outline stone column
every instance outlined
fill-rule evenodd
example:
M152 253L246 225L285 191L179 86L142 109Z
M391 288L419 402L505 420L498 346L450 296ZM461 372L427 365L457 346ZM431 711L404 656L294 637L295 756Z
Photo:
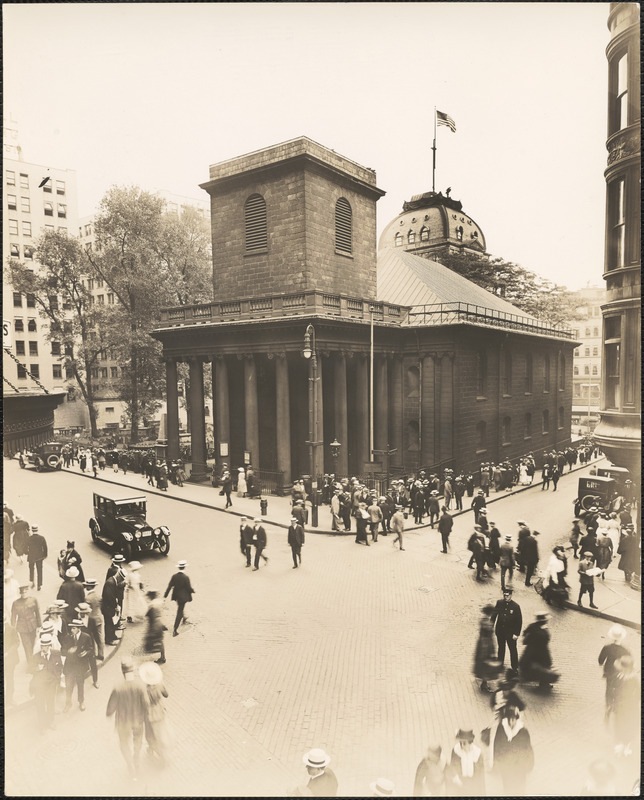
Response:
M374 373L374 449L381 450L388 450L389 441L388 418L388 372L386 356L380 355L375 358ZM384 468L386 467L387 455L377 454L375 459L381 462Z
M356 472L362 472L364 463L369 461L369 391L368 368L368 360L366 355L358 354L355 360L356 388L356 418L355 422L357 435L356 439L357 445L356 464L351 467Z
M190 376L190 395L191 429L192 469L190 480L194 482L205 481L207 476L206 469L206 455L204 407L203 364L201 359L193 358L189 360Z
M180 454L179 441L179 414L178 391L177 366L176 360L169 357L166 361L166 403L167 407L166 420L167 446L166 456L168 461L174 460L178 459Z
M218 468L224 462L230 463L230 419L228 373L225 357L217 356L213 361L213 385L215 434L215 457ZM221 443L228 445L226 455L221 454Z
M260 469L259 437L258 410L257 383L256 364L252 354L244 357L244 389L245 411L245 450L250 451L252 466L256 469Z
M339 476L348 476L348 431L346 369L346 359L344 353L340 352L336 354L334 361L334 434L341 445L335 468Z
M321 478L324 473L324 430L323 397L323 360L318 352L317 367L318 379L315 389L317 400L317 441L319 443L314 450L315 475Z
M403 462L403 360L401 355L395 355L391 364L391 379L389 405L390 442L391 448L397 451L391 455L390 464L393 466L402 466Z
M276 392L276 436L277 458L277 469L284 473L284 483L288 485L291 481L291 440L289 386L289 375L287 358L285 353L280 353L275 360Z
M433 354L421 353L420 371L421 377L421 392L422 404L420 414L421 419L420 432L421 440L420 465L429 466L435 463L435 435L434 418L437 411L435 393L435 366Z

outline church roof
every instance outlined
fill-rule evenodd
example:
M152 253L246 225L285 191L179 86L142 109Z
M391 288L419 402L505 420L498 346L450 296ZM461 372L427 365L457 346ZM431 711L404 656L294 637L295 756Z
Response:
M457 302L481 307L505 314L518 315L536 323L536 319L504 299L471 282L467 279L436 261L406 252L401 248L385 247L378 252L377 287L377 296L379 300L394 304L412 306L441 304Z

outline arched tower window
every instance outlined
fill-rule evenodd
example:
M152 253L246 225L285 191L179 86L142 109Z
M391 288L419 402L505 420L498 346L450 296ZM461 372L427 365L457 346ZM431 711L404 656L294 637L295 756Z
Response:
M456 239L459 241L463 241L463 228L462 226L458 226L455 231L456 235Z
M352 253L352 211L349 203L343 196L337 200L335 208L335 249L343 253Z
M420 235L420 240L423 241L428 241L429 239L429 229L426 225L421 228Z
M415 238L416 236L414 231L410 230L408 233L407 238L409 244L411 244L415 243Z
M395 246L400 248L403 244L403 237L402 235L399 231L395 236Z
M267 224L266 203L263 197L258 194L253 194L247 199L244 207L245 221L245 248L246 252L253 252L267 249Z

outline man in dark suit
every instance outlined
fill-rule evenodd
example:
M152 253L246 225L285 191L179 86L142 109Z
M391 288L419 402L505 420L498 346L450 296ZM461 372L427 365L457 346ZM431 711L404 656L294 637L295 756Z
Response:
M38 717L41 728L54 728L55 701L57 689L60 684L63 667L61 654L52 648L52 637L48 634L42 634L39 641L40 647L39 651L34 657L34 666L35 670L30 689L35 698Z
M534 574L538 564L539 558L538 544L534 534L530 534L523 539L521 553L526 572L525 586L531 586L531 579Z
M178 636L178 628L182 621L187 623L187 619L184 615L184 610L186 603L191 601L194 590L191 585L190 580L185 571L187 564L186 560L182 560L177 563L178 571L172 576L164 595L164 599L172 590L172 595L171 599L177 603L177 612L174 625L173 636Z
M101 610L104 620L104 630L105 644L109 645L113 645L117 644L116 630L114 622L114 618L117 612L117 608L119 604L119 594L115 576L113 573L105 582L102 589L101 606Z
M240 521L240 549L246 560L246 567L251 567L251 553L253 537L253 530L246 517L242 517Z
M82 631L82 622L76 618L69 623L70 632L63 642L61 649L62 653L66 657L63 671L66 681L66 703L64 709L66 713L71 707L73 689L76 684L80 711L85 711L84 696L85 675L90 671L89 655L93 652L93 643L90 635Z
M64 601L67 605L63 610L63 616L68 624L74 619L76 606L85 599L85 593L83 585L77 579L79 576L79 571L77 567L71 567L67 569L65 579L61 585L57 594L57 599Z
M29 567L29 579L31 583L31 587L34 588L34 567L36 572L37 582L37 591L41 590L43 579L43 562L48 554L47 543L45 539L39 532L38 525L31 525L31 533L27 545L28 549L27 556Z
M294 565L293 568L297 568L301 562L301 549L304 543L305 539L304 531L302 527L298 522L296 516L291 517L290 525L288 529L288 535L287 539L288 543L291 548Z
M267 545L267 536L265 528L261 524L261 518L255 518L253 528L253 543L255 547L255 553L253 571L259 570L259 562L260 556L264 561L267 566L269 560L267 556L263 555L263 551Z
M125 568L125 558L120 552L112 557L112 562L106 573L106 580L113 575L117 592L118 604L122 612L124 605L124 595L127 582L127 574Z
M514 672L518 672L517 640L520 634L522 626L522 616L520 607L512 598L513 589L506 586L503 590L503 599L498 601L491 615L491 620L495 627L495 632L498 644L498 659L503 666L505 654L506 643L510 653L511 667Z
M303 761L310 777L308 782L307 787L311 795L325 797L333 797L337 796L338 786L338 782L334 772L327 768L331 758L320 748L315 748L307 752L303 757Z

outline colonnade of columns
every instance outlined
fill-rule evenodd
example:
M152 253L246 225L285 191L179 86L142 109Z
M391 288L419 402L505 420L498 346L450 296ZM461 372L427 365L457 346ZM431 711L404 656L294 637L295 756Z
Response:
M305 398L307 390L306 378L295 388L291 383L302 376L303 365L297 362L300 352L272 354L249 353L232 356L215 356L212 361L215 444L216 463L230 462L232 428L230 415L243 415L243 425L238 424L235 429L243 431L243 447L254 467L282 472L285 484L295 478L292 467L293 445L305 452L306 442L293 441L296 424L292 415L298 413L304 400L298 400L298 409L291 407L296 397ZM313 471L317 476L330 471L340 475L360 473L369 460L370 436L369 426L370 390L368 355L364 352L342 351L318 351L317 374L314 390L317 394L317 445L313 449ZM402 402L403 373L401 356L376 354L374 360L374 440L371 446L376 450L396 450L389 460L392 465L401 463L403 447ZM206 478L206 447L205 443L203 361L207 358L186 358L190 372L188 402L190 406L192 461L192 479L198 481ZM270 454L271 464L262 455L260 416L271 403L266 402L266 388L258 379L258 363L261 358L274 365L275 452ZM168 459L179 457L179 407L177 385L177 359L166 358ZM231 389L231 359L243 359L243 388L236 381ZM341 443L337 457L330 457L329 444L335 438ZM303 470L301 457L298 472L309 472L312 466L306 461L307 469ZM298 420L297 430L302 432L302 423ZM308 361L309 379L313 376Z

